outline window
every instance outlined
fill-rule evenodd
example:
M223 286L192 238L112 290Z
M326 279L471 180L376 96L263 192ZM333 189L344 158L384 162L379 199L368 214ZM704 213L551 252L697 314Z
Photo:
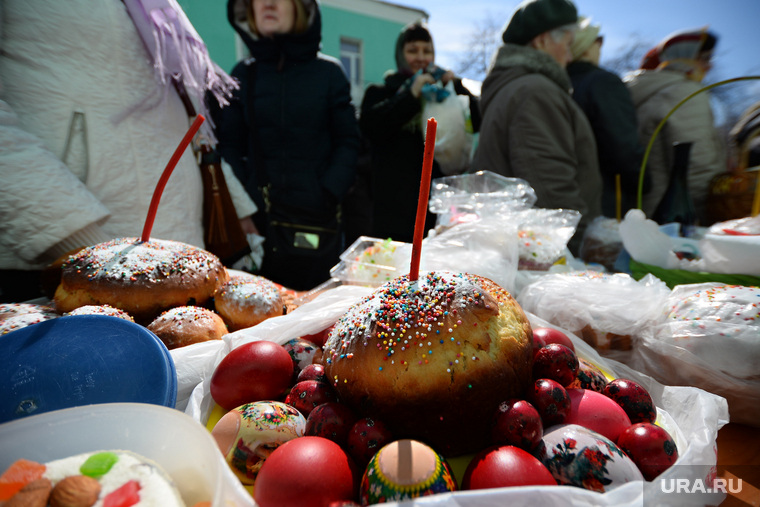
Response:
M342 37L340 43L340 60L351 85L351 92L353 101L356 106L360 104L363 93L363 88L361 46L361 41Z

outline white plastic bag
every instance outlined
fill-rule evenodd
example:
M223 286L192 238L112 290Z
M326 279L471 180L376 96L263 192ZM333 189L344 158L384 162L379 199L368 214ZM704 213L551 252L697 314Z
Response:
M435 118L437 125L434 157L443 173L447 175L460 174L466 171L469 167L473 141L473 132L468 132L467 121L469 114L469 97L465 95L458 95L454 89L452 80L443 88L450 93L441 101L426 100L422 116L423 137L426 133L428 118Z

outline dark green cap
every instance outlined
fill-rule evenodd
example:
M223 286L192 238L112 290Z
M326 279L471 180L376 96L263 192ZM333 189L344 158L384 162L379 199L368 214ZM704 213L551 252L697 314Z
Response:
M503 42L524 45L540 34L568 24L576 23L578 18L576 6L568 0L524 0L516 9L502 36Z

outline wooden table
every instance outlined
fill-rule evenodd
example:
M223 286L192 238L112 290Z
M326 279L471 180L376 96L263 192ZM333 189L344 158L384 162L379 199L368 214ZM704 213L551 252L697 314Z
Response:
M734 423L729 423L720 429L717 437L718 457L718 476L736 481L736 476L742 480L742 492L735 494L729 493L728 497L721 503L721 507L760 507L760 427L755 427Z

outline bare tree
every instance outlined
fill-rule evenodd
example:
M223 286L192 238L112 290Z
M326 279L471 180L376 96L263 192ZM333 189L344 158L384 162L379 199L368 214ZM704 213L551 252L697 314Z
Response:
M467 37L466 48L456 61L454 70L458 75L481 81L485 78L493 56L501 43L501 34L503 30L503 20L507 18L502 15L495 15L489 12L481 21L475 23Z

